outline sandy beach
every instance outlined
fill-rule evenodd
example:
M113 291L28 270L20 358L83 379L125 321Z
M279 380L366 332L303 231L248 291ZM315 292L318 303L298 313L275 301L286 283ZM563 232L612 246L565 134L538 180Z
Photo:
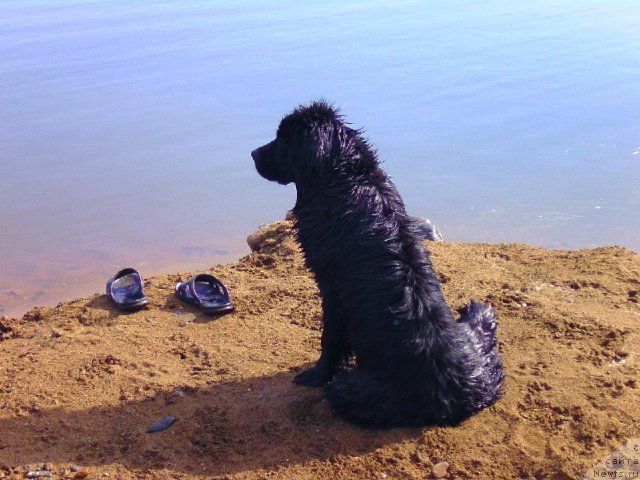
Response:
M585 250L548 250L520 244L484 244L428 243L448 303L455 309L474 299L493 303L499 315L498 337L507 375L505 395L497 404L455 427L413 429L363 430L334 417L318 391L293 385L291 378L318 358L321 310L316 284L304 265L289 222L280 222L258 232L258 250L233 263L207 269L228 285L237 310L214 319L173 297L174 284L195 272L151 277L144 282L150 305L139 311L123 315L101 293L48 308L34 308L19 319L0 317L0 479L24 479L29 472L48 472L48 478L263 479L433 479L432 466L447 461L446 479L579 479L587 470L629 440L640 436L639 356L640 352L640 255L618 246ZM146 433L147 426L169 415L178 419L170 428L158 433Z

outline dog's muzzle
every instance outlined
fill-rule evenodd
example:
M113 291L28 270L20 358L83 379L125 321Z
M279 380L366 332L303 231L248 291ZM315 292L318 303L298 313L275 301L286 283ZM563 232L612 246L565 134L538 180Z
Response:
M265 159L265 153L267 154L273 150L276 142L275 140L266 144L255 149L251 152L251 156L255 162L258 162Z
M283 159L278 156L278 152L276 150L277 145L275 140L250 152L255 164L255 166L259 174L268 180L277 182L284 185L289 184L292 180L290 174L286 172L282 165Z
M254 161L256 169L261 176L271 181L277 181L277 179L273 172L268 160L270 157L269 152L273 142L262 146L255 149L251 152L251 156Z

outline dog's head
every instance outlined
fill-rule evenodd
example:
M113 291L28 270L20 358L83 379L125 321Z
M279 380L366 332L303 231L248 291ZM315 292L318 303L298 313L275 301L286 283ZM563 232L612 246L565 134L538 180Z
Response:
M366 164L375 161L375 155L368 147L365 140L360 137L359 132L346 125L337 110L325 101L316 101L307 106L300 106L281 120L275 140L254 150L251 154L260 175L269 180L285 184L293 182L297 185L308 183L338 171L350 172L360 169Z

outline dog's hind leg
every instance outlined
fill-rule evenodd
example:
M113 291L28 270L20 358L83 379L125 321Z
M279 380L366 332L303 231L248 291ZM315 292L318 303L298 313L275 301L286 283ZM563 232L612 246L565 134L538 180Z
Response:
M404 375L407 371L373 369L364 364L350 371L337 374L325 389L325 396L336 413L351 422L368 427L382 427L418 426L428 424L456 424L476 412L490 405L499 398L504 377L499 353L496 348L496 315L491 306L476 302L460 310L461 318L438 333L438 347L424 353L422 368L412 372L413 378ZM391 362L392 365L412 365L411 361ZM429 358L436 351L438 356Z
M345 362L349 355L350 349L344 329L345 327L338 308L334 300L332 295L325 294L323 297L323 328L321 340L321 355L315 366L300 373L293 380L295 383L312 387L319 387L325 385Z

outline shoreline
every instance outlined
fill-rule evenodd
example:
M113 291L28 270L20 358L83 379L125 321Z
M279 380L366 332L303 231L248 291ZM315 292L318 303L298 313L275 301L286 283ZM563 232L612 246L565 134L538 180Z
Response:
M230 263L236 261L249 252L249 247L230 252L218 253L197 252L190 254L179 253L172 256L172 260L168 261L159 254L144 259L123 264L117 264L112 260L108 262L87 261L80 267L64 270L56 263L41 265L28 276L18 276L18 267L12 272L2 272L0 279L0 315L15 318L21 317L31 309L38 307L53 307L60 303L73 301L102 292L108 279L120 269L130 266L136 269L146 278L194 270L199 266Z
M441 242L427 244L447 302L454 309L474 299L493 303L499 317L498 337L507 375L504 398L457 427L412 429L363 430L334 417L318 391L291 384L293 375L318 358L321 327L321 306L315 282L305 267L288 222L279 222L261 232L260 249L232 263L216 266L210 271L227 285L237 310L220 317L208 317L173 297L174 282L190 273L161 275L146 279L145 290L150 300L148 307L126 315L118 311L99 293L50 308L37 306L21 318L0 320L0 431L13 433L0 439L0 478L23 479L28 471L43 463L55 478L70 478L74 464L86 469L90 476L176 478L293 479L431 478L431 468L442 462L449 463L448 478L577 478L629 440L640 437L639 359L640 329L640 255L616 246L576 251L551 251L519 244L461 244ZM168 430L150 436L145 428L170 414L178 419Z
M250 252L250 247L243 244L243 248L237 248L218 253L206 252L212 247L202 247L199 252L197 247L188 247L195 253L173 252L172 261L166 261L164 255L158 252L149 258L117 264L112 258L107 264L93 260L86 260L81 267L77 266L65 270L57 263L41 265L28 276L22 275L20 268L14 268L12 272L4 272L0 278L0 317L20 318L33 308L44 307L51 308L61 303L75 301L102 292L107 280L117 271L128 266L135 268L146 278L175 274L188 271L195 271L199 268L206 272L206 265L218 265L236 262ZM445 239L447 243L471 245L522 245L535 249L540 249L551 252L577 252L590 251L605 248L620 248L636 254L640 253L626 246L611 245L571 249L565 248L553 248L518 242L451 242ZM133 254L128 255L133 258Z

